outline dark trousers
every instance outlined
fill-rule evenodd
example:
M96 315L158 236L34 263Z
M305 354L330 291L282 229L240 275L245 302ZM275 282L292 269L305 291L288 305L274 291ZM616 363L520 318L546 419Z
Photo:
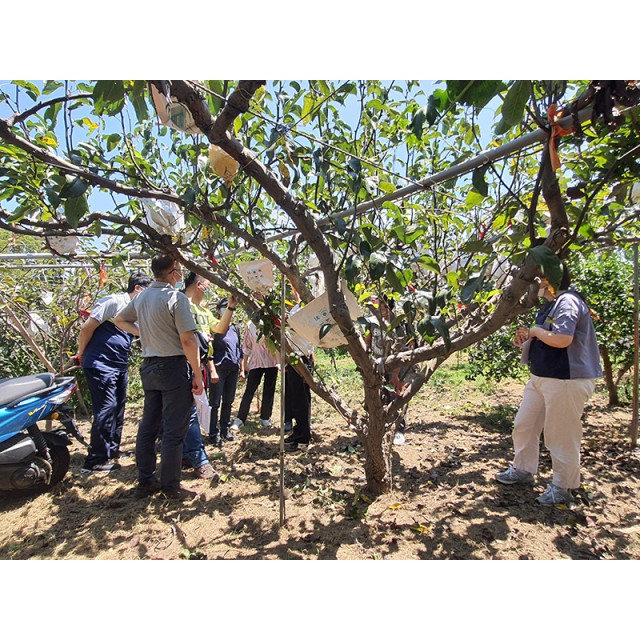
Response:
M138 482L143 483L152 482L156 473L156 459L155 442L162 432L161 451L160 484L163 489L176 490L180 485L183 447L183 441L189 425L193 404L191 368L184 356L145 358L140 369L144 398L143 416L138 429L136 444L136 462L138 470Z
M264 377L262 402L261 403L260 418L263 420L269 420L272 414L278 371L277 367L271 367L269 368L259 368L251 369L248 374L246 387L241 401L237 417L243 422L246 421L254 395Z
M118 457L123 428L128 378L128 370L87 367L84 371L92 402L93 416L88 454L84 463L85 468L90 468L94 465L105 463L110 459Z
M216 369L220 380L216 383L211 385L209 389L209 396L211 408L211 420L209 430L209 435L213 437L220 435L225 438L230 427L232 406L234 402L238 379L239 369Z
M296 442L309 444L311 433L310 427L311 419L311 395L310 388L299 374L288 364L285 370L285 421L293 423L293 430L290 439Z

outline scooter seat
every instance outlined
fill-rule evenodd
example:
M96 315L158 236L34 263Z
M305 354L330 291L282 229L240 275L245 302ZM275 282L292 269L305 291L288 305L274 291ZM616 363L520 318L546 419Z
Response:
M43 373L34 375L21 377L0 381L0 405L5 405L15 401L23 397L51 387L54 383L55 375L51 373Z

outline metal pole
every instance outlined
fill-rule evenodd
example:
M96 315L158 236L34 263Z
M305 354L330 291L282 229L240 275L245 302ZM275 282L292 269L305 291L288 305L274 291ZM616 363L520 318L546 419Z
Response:
M280 332L281 330L280 370L280 381L281 385L280 404L280 439L279 456L280 462L279 471L280 475L279 479L280 495L280 527L283 527L285 522L285 504L284 481L284 434L285 412L285 378L286 356L285 323L285 316L286 310L285 306L286 292L286 284L285 275L282 273L281 300L281 312L280 317L281 321Z
M385 195L361 203L355 207L343 210L317 220L318 227L323 227L333 220L351 217L380 207L385 203L405 199L417 192L429 189L452 178L461 176L490 163L507 157L530 146L544 142L550 134L544 129L538 129L505 144L479 153L476 157L437 173L430 175L419 181ZM266 238L264 242L267 244L299 234L299 229L293 229ZM578 112L577 117L581 123L589 119L593 111L589 108ZM559 126L568 127L573 126L573 116L566 116L558 121ZM243 248L222 252L219 257L228 257L247 250Z
M633 252L634 262L634 363L632 413L632 418L630 434L631 436L631 446L634 450L637 446L638 434L638 399L639 365L639 272L638 249L638 244L634 244Z

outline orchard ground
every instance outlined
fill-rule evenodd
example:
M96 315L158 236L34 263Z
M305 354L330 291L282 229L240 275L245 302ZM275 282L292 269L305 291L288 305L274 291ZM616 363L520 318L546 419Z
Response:
M61 484L47 493L27 498L0 494L0 559L567 559L640 559L640 456L629 450L630 407L608 408L602 383L586 409L582 451L583 483L571 508L541 507L534 501L551 479L550 460L544 448L539 476L534 487L499 486L493 475L507 466L512 455L510 432L524 383L512 380L495 385L464 379L465 362L454 357L410 405L405 445L393 448L394 491L375 499L366 492L361 448L355 435L329 406L314 396L312 409L313 439L310 448L285 456L285 525L280 528L279 427L259 428L255 403L247 424L223 450L206 447L221 480L213 482L199 480L191 469L183 471L183 485L199 494L193 501L181 504L154 497L137 500L133 494L136 479L134 457L124 457L121 470L110 474L79 474L85 451L76 442L72 447L71 470ZM326 360L321 368L347 395L356 393L358 380L347 360L338 360L337 372ZM132 452L142 404L129 403L122 449ZM88 435L90 423L79 419L80 429ZM279 402L275 403L274 426L279 422ZM245 385L240 385L236 401L236 409Z

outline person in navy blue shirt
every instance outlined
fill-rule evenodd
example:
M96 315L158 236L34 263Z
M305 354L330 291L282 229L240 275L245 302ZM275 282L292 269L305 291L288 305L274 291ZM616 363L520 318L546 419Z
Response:
M82 474L95 471L113 471L119 469L120 446L122 434L128 381L128 367L132 336L115 325L113 319L134 298L154 281L141 271L130 274L126 292L105 296L99 300L80 330L78 349L75 359L83 368L91 396L93 411L93 419L88 453L81 469Z
M219 377L218 381L210 386L211 420L209 430L209 443L215 446L222 447L225 440L232 441L234 437L230 430L232 405L234 401L239 376L244 378L242 340L236 326L232 323L224 334L215 333L213 337L213 361ZM226 297L220 300L216 306L220 318L227 309L233 311L236 306L230 306L229 301Z

